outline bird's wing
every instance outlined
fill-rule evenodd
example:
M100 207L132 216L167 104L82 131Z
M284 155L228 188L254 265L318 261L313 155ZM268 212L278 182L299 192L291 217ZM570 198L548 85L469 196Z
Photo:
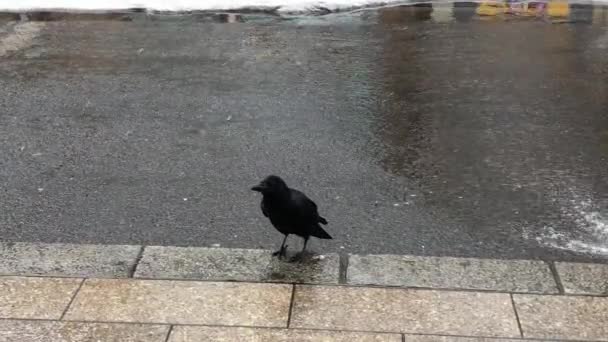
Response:
M261 204L261 209L265 217L269 217L269 216L268 212L264 204L264 201L262 201Z
M299 191L291 188L291 198L299 213L304 217L309 217L313 219L317 222L319 221L319 217L318 210L316 203L309 199L306 195Z

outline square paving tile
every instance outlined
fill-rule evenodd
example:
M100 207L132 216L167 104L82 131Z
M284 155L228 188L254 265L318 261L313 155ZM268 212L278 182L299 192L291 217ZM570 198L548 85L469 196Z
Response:
M317 284L337 284L339 280L339 258L338 254L310 255L301 262L289 262L273 257L271 251L258 249L241 249L219 248L151 246L146 248L142 259L137 268L135 278L186 279L225 281L254 281Z
M80 323L71 322L49 321L26 321L0 320L0 342L165 342L170 326L127 324Z
M128 277L130 272L134 265L141 246L117 245L62 244L24 243L0 243L0 274L11 275L33 275L56 276L85 277Z
M174 329L168 342L196 342L203 341L226 342L238 341L253 342L316 342L320 341L343 342L402 342L400 334L389 334L367 333L309 330L250 328L201 327L189 326L179 326Z
M469 337L451 336L429 335L410 335L406 334L404 337L404 342L554 342L556 341L533 339L535 340L525 339L500 338L478 337Z
M66 316L66 320L155 323L190 324L259 326L268 327L285 327L289 311L292 289L292 285L274 284L215 282L174 281L162 280L111 280L95 279L86 281Z
M524 335L527 338L565 339L586 340L608 340L608 297L560 296L514 295L514 299Z
M59 319L67 307L76 290L77 290L82 280L75 278L46 278L2 276L0 279L0 318L50 319Z
M541 261L519 260L502 260L467 258L435 257L398 255L351 255L347 275L347 283L355 285L369 285L415 287L419 287L439 289L463 289L534 293L558 293L557 286L548 265Z
M520 334L509 294L403 289L390 289L334 286L296 286L291 326L301 328L414 333L435 334L446 334L497 337L519 337Z
M608 264L571 263L561 262L556 263L556 268L562 283L567 294L579 294L602 295L608 295Z

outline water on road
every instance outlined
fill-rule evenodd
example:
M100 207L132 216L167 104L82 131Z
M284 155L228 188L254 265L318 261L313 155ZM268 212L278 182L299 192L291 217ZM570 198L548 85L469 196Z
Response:
M316 16L280 18L274 16L202 14L176 16L136 14L114 15L102 20L76 16L55 21L51 14L32 14L34 22L14 22L14 16L0 16L0 236L7 241L77 242L275 248L282 238L259 212L259 197L248 189L267 174L276 173L317 201L334 241L313 241L311 247L318 251L584 260L608 258L608 9L598 6L553 4L501 6L484 4L419 5Z

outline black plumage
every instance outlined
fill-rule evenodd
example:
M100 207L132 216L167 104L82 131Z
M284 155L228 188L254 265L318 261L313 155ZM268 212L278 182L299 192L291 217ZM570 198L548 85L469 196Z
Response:
M303 193L297 190L289 188L285 182L279 177L274 175L270 175L263 180L251 189L260 192L263 196L261 207L263 214L268 217L274 227L285 236L279 250L272 255L284 256L287 246L285 245L287 238L290 234L298 235L304 239L304 245L302 251L304 253L308 241L311 236L323 239L333 239L319 224L327 225L327 220L319 215L317 205Z

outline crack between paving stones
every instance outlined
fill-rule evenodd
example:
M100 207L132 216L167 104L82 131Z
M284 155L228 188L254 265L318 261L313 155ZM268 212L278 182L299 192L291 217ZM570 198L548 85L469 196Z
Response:
M524 333L521 324L518 312L516 306L513 294L510 294L511 301L513 309L520 334L521 338L524 338Z
M292 285L292 292L290 300L290 304L288 314L288 316L286 328L289 328L291 324L291 320L293 312L293 309L295 300L296 284Z
M341 284L347 284L347 274L349 262L349 257L348 253L339 253L339 278L338 283Z
M137 268L140 263L145 251L146 246L141 246L134 263L128 273L128 278L134 278L134 276L137 270Z
M86 278L83 278L71 298L59 319L59 321L63 321L65 316L72 305L77 295L83 286L85 281L86 281Z
M551 261L547 261L547 263L551 272L557 287L559 294L563 295L565 294L565 290L562 282L556 267L555 263Z
M168 330L167 335L164 342L169 342L174 326L175 325L170 325Z

